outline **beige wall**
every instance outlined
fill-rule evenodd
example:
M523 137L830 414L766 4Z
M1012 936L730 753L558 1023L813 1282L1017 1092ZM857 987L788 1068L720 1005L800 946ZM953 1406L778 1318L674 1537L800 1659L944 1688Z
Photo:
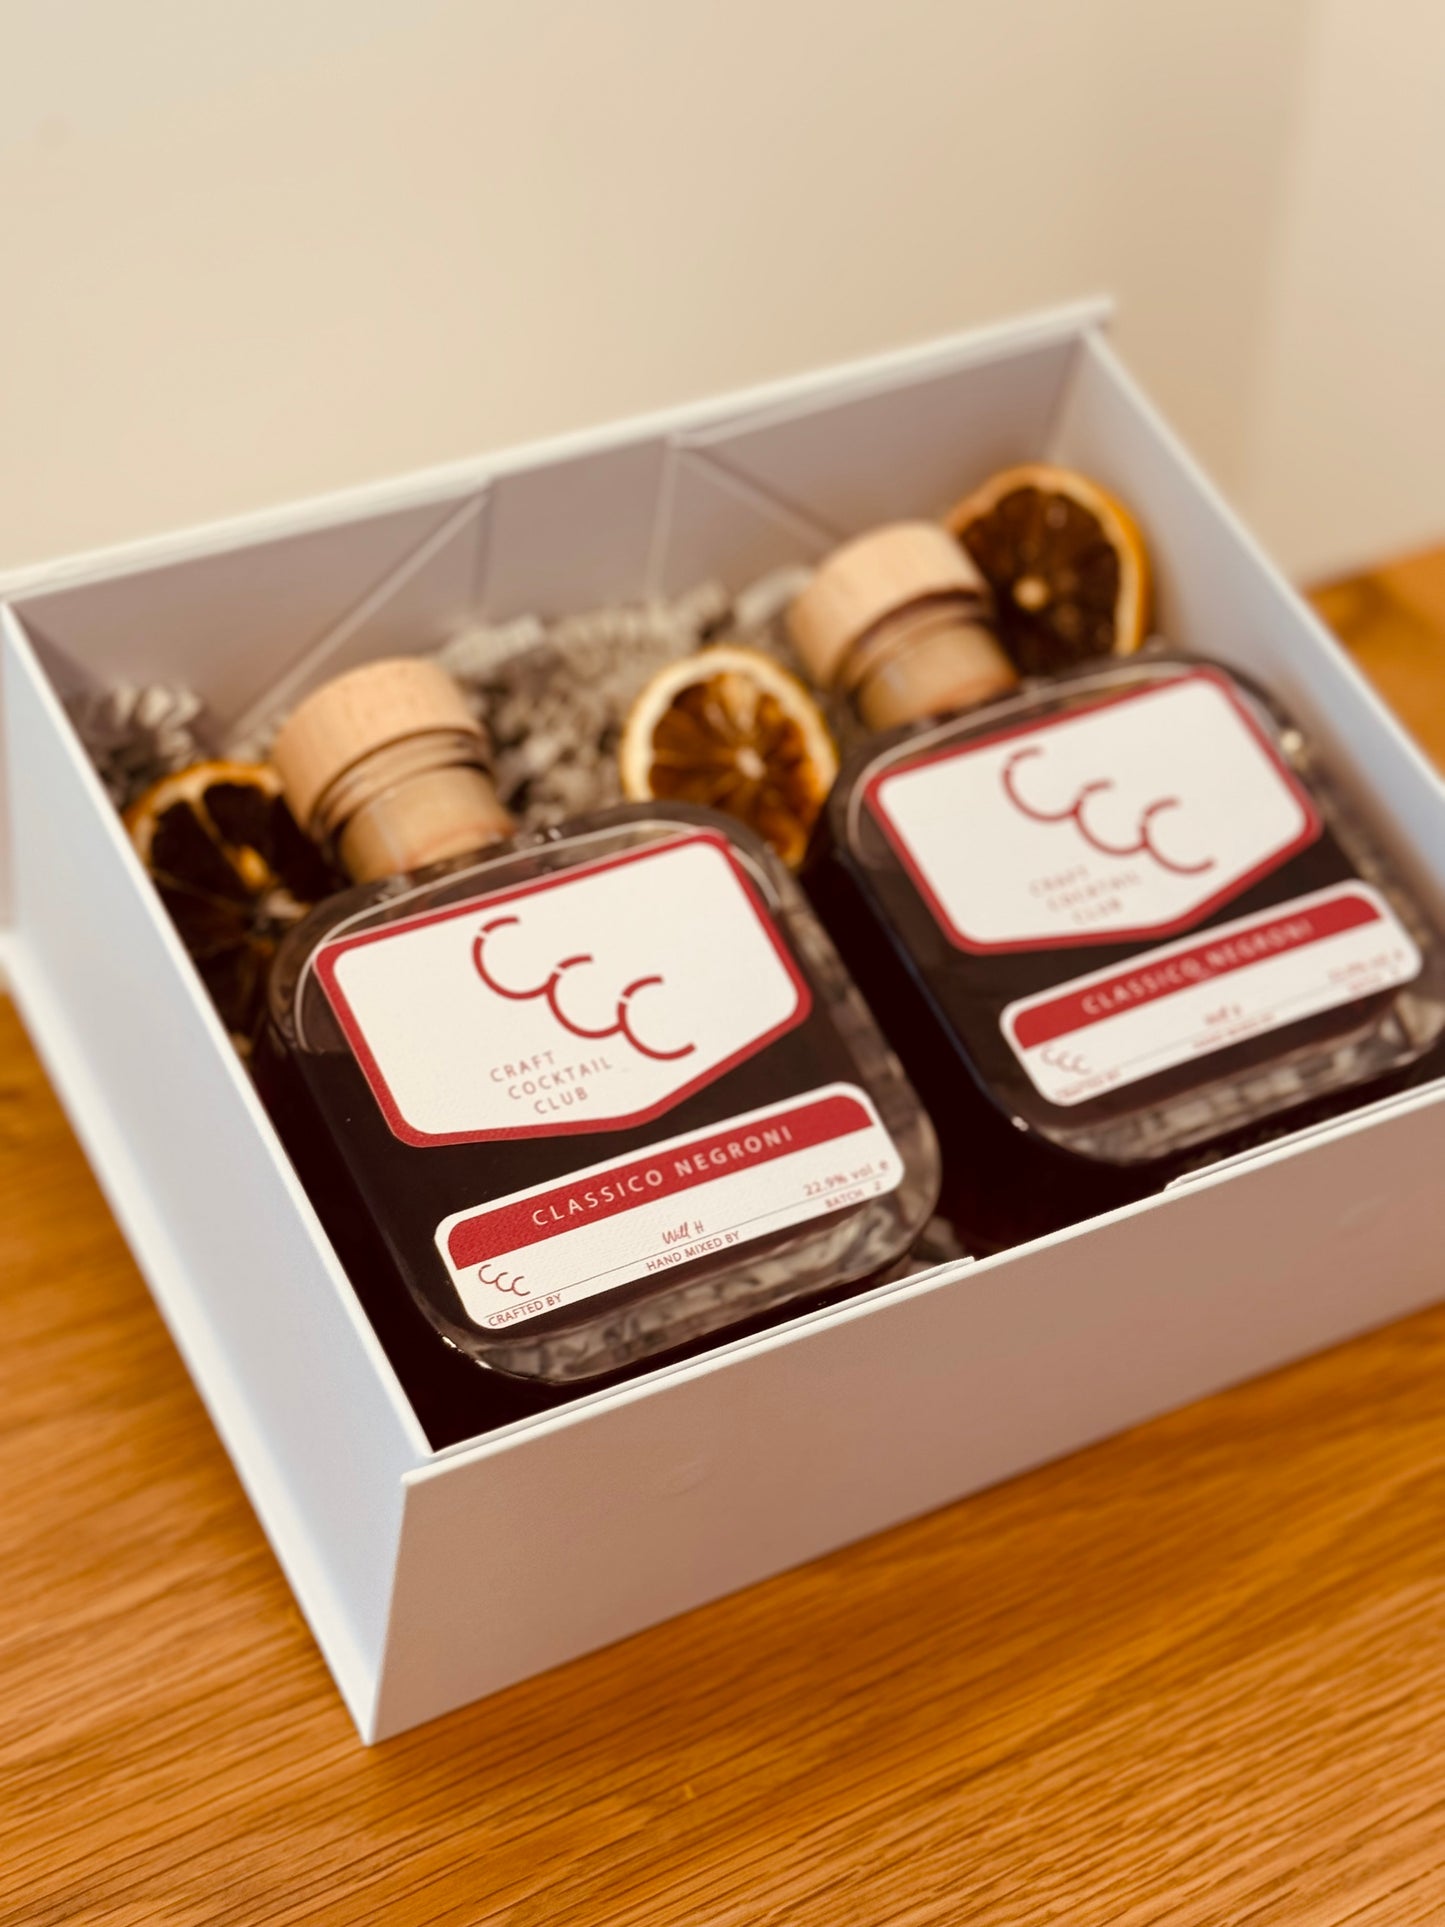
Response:
M1340 81L1319 46L1351 10L1319 0L889 0L467 0L3 0L6 113L0 132L0 563L15 563L212 517L846 356L1081 293L1112 289L1121 303L1120 341L1191 439L1296 558L1315 559L1354 530L1349 494L1318 474L1321 449L1369 439L1375 424L1365 389L1324 426L1305 402L1329 376L1338 342L1301 361L1329 220L1319 189L1301 178L1301 153L1345 178L1353 217L1370 195L1329 144ZM1369 526L1384 539L1436 512L1412 470ZM1387 390L1399 403L1425 356L1423 320ZM1343 335L1368 347L1375 310L1361 297ZM1382 230L1367 243L1373 265L1398 252Z
M1445 6L1435 0L1325 0L1316 10L1298 139L1290 159L1288 206L1261 348L1252 446L1239 479L1243 498L1270 544L1306 575L1338 571L1396 550L1445 540Z

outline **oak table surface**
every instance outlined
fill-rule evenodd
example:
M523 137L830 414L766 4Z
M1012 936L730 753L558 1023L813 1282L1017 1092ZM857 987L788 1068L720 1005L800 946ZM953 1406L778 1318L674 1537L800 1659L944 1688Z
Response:
M1445 1915L1445 1307L1227 1393L655 1630L368 1752L360 1746L234 1476L8 1004L0 1004L0 1923L228 1927L585 1923L585 1927L1059 1922L1410 1927ZM1320 594L1320 605L1436 757L1445 760L1445 555L1415 559Z

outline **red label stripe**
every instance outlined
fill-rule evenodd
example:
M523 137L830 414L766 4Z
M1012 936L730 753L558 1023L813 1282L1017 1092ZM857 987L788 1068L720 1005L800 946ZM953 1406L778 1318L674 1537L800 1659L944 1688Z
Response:
M578 1227L611 1218L650 1201L676 1194L730 1173L749 1170L869 1127L873 1120L858 1099L836 1093L747 1124L697 1138L478 1214L452 1227L447 1240L450 1258L458 1270L530 1246Z
M1381 919L1378 908L1363 895L1347 892L1307 908L1267 919L1182 950L1143 958L1133 967L1020 1012L1012 1022L1018 1046L1028 1049L1083 1029L1118 1014Z

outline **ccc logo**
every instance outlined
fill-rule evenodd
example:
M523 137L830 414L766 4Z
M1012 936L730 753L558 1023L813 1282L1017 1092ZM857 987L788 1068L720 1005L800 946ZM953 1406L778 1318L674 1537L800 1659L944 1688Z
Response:
M1214 857L1188 864L1165 854L1155 842L1155 824L1160 817L1183 806L1177 796L1164 796L1146 805L1139 814L1134 842L1119 844L1107 842L1088 820L1087 811L1092 798L1114 790L1114 779L1104 777L1083 783L1072 803L1059 811L1045 811L1029 803L1020 791L1016 772L1022 764L1043 754L1037 746L1021 748L1009 757L1002 770L1002 785L1011 804L1028 819L1043 824L1056 824L1072 821L1085 842L1104 855L1118 859L1147 856L1164 869L1178 876L1200 875L1215 867Z
M662 987L665 979L659 974L643 975L626 986L618 998L613 1022L598 1029L580 1025L563 1007L562 994L572 972L596 964L591 952L562 958L543 981L525 989L500 982L489 961L489 946L498 931L520 925L517 916L502 916L485 923L473 942L472 954L475 971L494 994L516 1002L543 1000L558 1023L571 1034L591 1042L620 1036L642 1056L658 1061L673 1061L687 1057L697 1048L693 1042L668 1050L647 1042L638 1032L638 1015L632 1004L645 991Z

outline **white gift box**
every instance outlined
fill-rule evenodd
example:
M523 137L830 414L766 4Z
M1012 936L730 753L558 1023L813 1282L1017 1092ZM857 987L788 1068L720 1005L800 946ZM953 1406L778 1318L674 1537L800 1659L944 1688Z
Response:
M1173 642L1251 672L1295 712L1437 918L1445 920L1445 793L1427 763L1211 489L1120 366L1092 304L610 429L12 577L4 583L0 815L4 961L22 1008L91 1159L365 1738L378 1738L1191 1398L1402 1313L1436 1296L1445 1085L1426 1085L1211 1168L1159 1196L988 1260L937 1269L473 1440L434 1450L367 1320L63 711L68 695L123 679L187 682L230 727L364 658L432 648L468 618L563 612L719 578L733 588L887 518L936 513L998 466L1045 456L1085 469L1137 508L1158 567L1159 627Z

